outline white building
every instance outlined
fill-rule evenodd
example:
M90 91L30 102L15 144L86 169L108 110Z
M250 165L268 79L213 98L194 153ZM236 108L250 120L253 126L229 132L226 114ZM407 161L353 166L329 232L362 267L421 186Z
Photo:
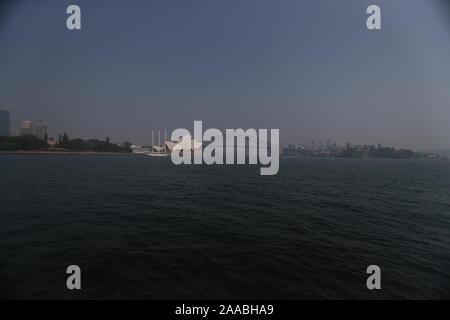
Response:
M21 122L20 135L32 135L33 133L33 126L31 121L27 120Z

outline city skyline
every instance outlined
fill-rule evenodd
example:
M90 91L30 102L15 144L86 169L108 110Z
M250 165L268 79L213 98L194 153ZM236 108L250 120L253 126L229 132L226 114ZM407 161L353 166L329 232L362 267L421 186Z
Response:
M368 146L372 147L377 146L378 148L383 147L400 149L410 149L416 151L428 152L432 151L444 155L450 155L450 148L424 148L420 149L409 148L399 145L384 145L380 143L371 143L363 142L355 143L351 140L345 141L336 141L331 137L324 139L312 139L309 141L296 142L290 141L279 145L283 148L296 148L310 150L322 150L331 149L334 147L339 147ZM66 131L50 134L48 132L48 126L44 124L43 120L38 120L36 126L34 126L35 121L29 120L22 120L18 125L17 130L14 130L10 123L8 121L8 126L10 129L8 134L0 134L0 136L10 136L33 135L43 140L47 140L44 137L51 140L58 141L62 135L68 135L70 134ZM70 139L88 139L109 140L111 139L109 135L102 137L85 135L79 136L71 136ZM152 145L151 140L147 141L142 144L135 141L123 140L118 139L111 141L120 145L123 143L131 143L137 145L148 146ZM160 129L156 130L152 130L152 136L154 132L164 132L165 137L167 134L167 129ZM0 110L0 112L6 113L10 116L10 110ZM162 141L169 140L170 139L163 139Z
M75 1L83 10L83 28L78 33L65 29L65 9L69 3L16 1L5 7L8 12L0 25L0 40L5 46L0 52L0 105L11 110L11 123L15 125L26 119L36 120L45 119L51 137L67 131L73 138L110 137L114 141L132 141L142 145L150 143L151 130L187 127L195 120L202 120L210 127L279 128L281 144L300 144L331 138L341 143L381 144L416 149L450 149L450 96L448 88L450 81L448 6L445 1L348 1L320 6L313 1L284 1L280 3L252 1L230 5L200 1L196 3L135 2L132 6L117 1L93 2ZM383 14L383 29L369 32L365 25L367 4L380 4Z

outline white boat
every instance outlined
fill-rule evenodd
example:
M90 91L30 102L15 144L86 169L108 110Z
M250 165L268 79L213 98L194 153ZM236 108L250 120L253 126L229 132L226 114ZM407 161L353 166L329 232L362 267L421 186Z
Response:
M145 155L146 155L154 157L165 157L170 155L170 154L167 149L166 145L162 146L160 144L160 131L158 131L158 144L156 147L154 144L154 138L153 129L152 132L152 144L151 151L145 153ZM165 132L165 138L166 136L166 130Z
M151 152L147 152L149 153L145 153L145 155L153 157L165 157L170 155L169 153L165 153Z

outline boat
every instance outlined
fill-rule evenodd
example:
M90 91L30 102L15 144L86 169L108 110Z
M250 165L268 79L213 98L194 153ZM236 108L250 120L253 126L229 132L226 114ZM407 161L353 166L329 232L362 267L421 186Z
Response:
M153 152L149 152L145 154L145 155L153 157L165 157L171 155L168 153L163 153Z
M166 145L166 142L163 147L160 144L160 132L158 129L158 145L155 146L154 143L154 133L152 129L152 144L151 151L145 153L145 155L153 157L166 157L170 155L170 154ZM165 133L165 141L166 139L166 130Z
M166 141L166 130L165 133L164 145L160 145L160 133L158 130L158 145L154 145L154 134L152 129L152 145L150 151L145 152L145 155L156 157L165 157L170 155L172 151L193 155L202 152L201 146L203 145L201 143L195 140L189 135L183 136L177 141Z

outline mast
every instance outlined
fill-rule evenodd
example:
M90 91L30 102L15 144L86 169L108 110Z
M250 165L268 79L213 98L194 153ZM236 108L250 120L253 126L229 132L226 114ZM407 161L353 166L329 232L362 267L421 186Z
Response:
M154 133L152 129L152 148L153 150L154 142Z

